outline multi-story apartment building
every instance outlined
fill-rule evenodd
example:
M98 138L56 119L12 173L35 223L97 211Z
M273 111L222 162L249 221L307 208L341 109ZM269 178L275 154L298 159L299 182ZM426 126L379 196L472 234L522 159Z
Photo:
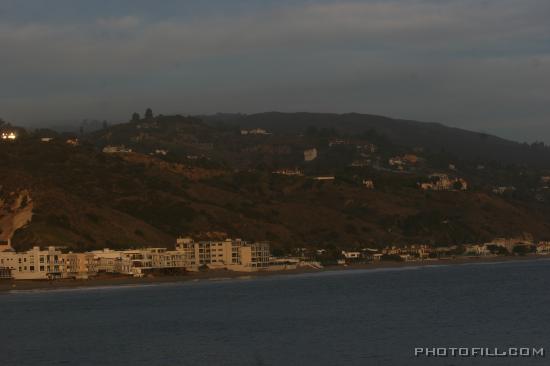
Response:
M108 249L104 249L102 250L98 250L90 252L93 256L95 262L94 267L96 272L111 273L115 273L115 265L117 261L121 256L121 252Z
M162 269L184 269L186 266L184 254L178 251L169 251L165 248L146 248L144 249L121 251L119 257L114 260L114 272L124 274L138 276L142 276L146 271Z
M267 268L269 264L270 252L268 243L248 243L240 239L219 241L206 241L196 242L189 238L177 238L176 251L183 253L183 259L187 268L191 270L196 269L201 266L207 266L211 268L226 268L232 270L249 271L253 271Z
M65 263L66 277L70 278L81 279L86 279L97 274L97 262L94 257L93 253L69 253L65 255Z
M86 279L96 275L101 272L130 275L140 277L150 271L157 270L198 270L200 266L206 265L211 268L223 268L239 271L253 271L268 268L270 259L269 243L248 243L239 239L233 240L196 242L188 238L179 238L177 242L176 250L169 251L165 248L148 248L133 250L116 251L107 249L84 253L62 253L57 247L50 247L44 250L36 247L26 252L18 253L11 249L0 252L0 278L27 279L31 280L40 279L58 279L65 278Z
M51 279L64 278L66 275L66 264L65 255L61 251L54 247L49 247L45 250L41 250L39 247L35 247L25 252L17 253L13 251L8 251L0 252L0 267L10 268L11 276L15 279Z

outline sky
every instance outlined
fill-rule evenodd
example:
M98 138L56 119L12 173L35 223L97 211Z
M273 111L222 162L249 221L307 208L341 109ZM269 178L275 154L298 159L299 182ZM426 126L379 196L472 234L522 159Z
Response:
M142 112L149 106L157 113L168 114L252 113L268 111L357 112L434 122L489 133L520 141L550 141L550 1L544 0L257 0L0 0L0 117L18 125L45 124L54 121L80 121L86 118L123 122L135 111Z

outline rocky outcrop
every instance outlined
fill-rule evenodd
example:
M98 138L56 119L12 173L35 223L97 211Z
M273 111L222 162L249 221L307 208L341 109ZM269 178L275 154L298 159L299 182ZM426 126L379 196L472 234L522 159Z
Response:
M31 198L29 190L22 190L18 192L11 192L5 197L0 200L0 241L7 241L11 239L15 231L27 225L32 220L34 203Z

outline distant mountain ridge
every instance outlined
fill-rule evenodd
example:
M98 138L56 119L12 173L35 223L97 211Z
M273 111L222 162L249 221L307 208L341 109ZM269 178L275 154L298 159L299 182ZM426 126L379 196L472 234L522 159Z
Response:
M516 142L491 135L448 126L438 123L398 119L374 115L353 113L344 114L310 113L303 112L295 113L268 112L256 114L223 114L207 116L200 116L208 123L224 123L245 128L262 128L278 133L300 133L310 126L318 128L333 128L350 135L362 133L369 130L374 130L390 139L393 143L409 147L424 147L436 152L444 151L466 160L498 161L507 163L544 168L550 167L550 148L540 144L530 144Z

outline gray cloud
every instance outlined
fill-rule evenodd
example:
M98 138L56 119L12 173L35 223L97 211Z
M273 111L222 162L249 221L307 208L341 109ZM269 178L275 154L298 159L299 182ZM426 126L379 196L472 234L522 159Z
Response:
M425 120L434 120L474 129L492 131L521 139L544 138L550 142L550 127L540 133L550 114L550 23L546 20L550 12L550 3L538 0L444 1L417 1L311 2L222 15L215 13L191 18L174 16L150 19L144 14L110 15L77 21L53 22L0 22L0 49L4 50L0 70L0 79L6 87L0 94L0 114L19 122L97 116L101 118L124 119L129 112L150 104L166 112L206 113L220 111L304 110L345 112L358 111Z

